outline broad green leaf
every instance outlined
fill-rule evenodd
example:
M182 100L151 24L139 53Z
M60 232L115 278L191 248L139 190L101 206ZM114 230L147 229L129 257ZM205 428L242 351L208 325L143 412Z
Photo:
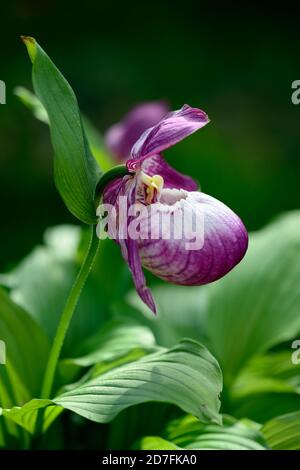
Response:
M115 321L111 321L106 324L100 329L98 333L90 337L85 341L81 343L77 350L75 349L73 356L64 360L65 364L69 363L85 367L93 365L97 363L108 362L116 360L134 349L139 348L147 349L150 351L154 349L155 345L154 336L149 328L131 323L123 323Z
M54 399L53 402L80 415L97 422L107 422L111 420L121 411L136 404L152 401L164 402L174 404L186 411L192 413L207 422L220 420L218 412L220 404L219 397L222 386L221 373L218 364L210 353L202 346L195 342L187 340L169 350L163 350L149 355L137 361L112 370L93 380Z
M256 424L246 420L241 421L237 421L229 417L224 417L224 425L222 426L215 424L208 424L202 423L193 416L188 415L172 422L171 422L166 431L165 438L181 448L188 449L215 450L262 450L266 449L266 444L261 433L260 433Z
M151 352L147 347L136 347L116 356L112 356L97 363L92 367L88 369L88 371L75 382L74 381L78 376L78 372L81 370L82 366L74 363L72 359L64 359L60 361L59 366L60 374L64 377L66 385L64 385L60 391L60 393L74 389L103 374L114 369L129 363L133 363L149 353L159 349L160 348L151 348Z
M264 422L280 414L283 414L300 409L300 365L293 364L292 359L292 351L288 351L270 352L264 355L252 358L233 383L229 391L230 409L230 413L238 417L248 416L250 418L260 422Z
M224 380L226 384L230 383L251 357L263 352L277 344L295 338L300 330L300 226L300 211L294 211L283 216L262 230L251 234L249 248L245 258L235 269L224 278L216 283L208 286L210 297L207 318L207 334L209 338L209 347L219 360L224 373Z
M262 433L264 434L266 440L271 448L275 450L300 450L300 411L280 416L273 419L266 423L262 429Z
M114 166L115 163L108 153L105 147L104 141L100 133L86 117L82 117L83 125L92 154L104 173ZM36 96L34 93L23 87L19 86L14 91L15 94L26 107L31 110L35 118L46 124L49 124L49 120L47 112L40 100Z
M170 350L163 349L132 363L126 364L109 371L98 377L51 400L33 400L20 408L6 409L2 410L3 415L24 427L31 432L34 428L38 410L46 408L44 430L62 409L67 409L95 422L106 423L110 421L122 411L131 406L148 402L163 402L173 404L199 417L205 422L220 422L219 408L220 404L219 397L222 386L222 378L218 364L211 354L200 344L186 339Z
M72 389L77 386L114 368L139 359L143 356L157 349L153 335L150 329L144 326L138 325L131 322L127 324L116 321L110 321L103 326L95 335L91 336L74 348L72 356L61 360L59 365L61 374L68 385L64 387L64 390ZM77 383L73 383L82 367L87 367L93 366Z
M167 440L157 436L148 436L143 438L140 442L139 448L142 450L180 450L181 448L177 446L173 443L168 441Z
M32 64L32 75L34 91L46 110L49 119L51 136L54 152L54 175L57 188L69 210L82 221L89 224L96 223L94 200L94 192L100 173L95 161L92 156L87 142L82 124L76 97L71 87L45 52L33 38L22 37L27 48Z
M41 429L44 433L63 410L62 408L54 405L50 400L40 399L33 399L21 407L14 407L10 409L0 409L0 417L2 412L4 417L20 426L28 431L29 433L34 434L37 422L37 420L42 419L42 424ZM38 414L42 411L42 414Z
M300 393L300 364L294 364L292 361L292 351L285 351L272 352L252 358L247 365L239 375L229 391L233 400L247 399L253 394L273 392L280 393Z

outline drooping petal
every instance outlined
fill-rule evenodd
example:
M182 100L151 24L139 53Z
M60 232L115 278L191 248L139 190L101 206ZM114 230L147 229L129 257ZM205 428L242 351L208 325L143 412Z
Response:
M150 176L157 174L162 176L164 180L164 188L171 188L184 189L188 191L193 191L197 190L198 186L197 182L190 177L181 173L177 171L169 165L161 155L154 155L142 161L141 170Z
M178 220L183 217L184 212L193 211L199 216L199 221L203 220L203 239L203 243L198 250L186 249L186 242L191 239L188 234L178 239L174 237L164 238L167 228L163 224L161 237L151 240L139 239L139 246L142 265L160 278L179 285L200 285L210 283L222 277L241 261L247 249L248 241L247 231L239 217L225 205L214 198L199 192L181 192L182 197L178 198L179 191L166 190L160 202L152 205L152 209L158 213L169 212Z
M199 109L190 107L189 105L184 105L181 109L168 114L158 123L153 127L145 131L133 147L131 151L131 158L128 164L130 169L132 166L133 162L140 161L153 155L161 153L164 150L174 145L207 124L209 119L205 112Z
M138 245L138 241L129 238L126 240L121 241L126 244L126 248L128 255L127 261L130 269L136 290L140 297L143 301L150 309L155 315L156 311L156 308L151 291L146 285L145 274L144 276Z
M128 212L131 205L135 204L136 192L136 186L137 180L131 176L124 176L126 177L116 179L107 185L103 194L103 202L107 204L111 204L117 209L119 224L121 220L126 223L126 227L117 227L117 234L114 239L120 244L122 255L128 266L132 274L133 281L137 292L143 301L150 309L154 313L156 313L156 308L150 289L146 286L146 282L142 267L139 251L138 241L127 236L127 229L133 218L133 216L128 216ZM120 196L126 196L127 203L125 208L120 207ZM124 233L124 229L126 232L126 238L121 238L119 233ZM126 214L121 214L121 210L126 210Z
M143 103L133 108L130 112L126 114L123 120L109 128L105 136L105 142L108 149L115 158L116 160L123 161L129 157L131 149L135 142L137 141L144 131L150 128L159 122L169 111L167 103L163 101L152 101Z

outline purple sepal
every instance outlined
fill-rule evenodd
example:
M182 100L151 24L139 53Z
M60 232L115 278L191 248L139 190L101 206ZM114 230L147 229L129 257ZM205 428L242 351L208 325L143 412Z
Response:
M167 114L163 119L150 129L146 130L132 148L131 153L131 160L135 161L139 160L140 161L153 155L158 154L174 145L204 126L209 122L209 118L205 112L197 108L193 108L186 104L179 110Z
M105 138L106 146L116 160L123 161L127 159L130 155L131 150L133 146L145 130L153 126L157 123L169 112L169 108L166 102L162 101L153 101L140 104L132 109L120 122L110 127L106 133Z

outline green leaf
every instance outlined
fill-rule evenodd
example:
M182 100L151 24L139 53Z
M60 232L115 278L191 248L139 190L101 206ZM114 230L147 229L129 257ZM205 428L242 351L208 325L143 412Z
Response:
M49 124L49 120L48 115L46 110L39 99L31 92L27 89L20 86L15 88L14 93L27 108L31 110L35 118L46 124Z
M141 439L139 447L142 450L180 450L180 448L173 443L166 440L160 437L156 436L148 436Z
M83 117L83 125L87 136L91 151L100 168L105 172L111 169L116 163L113 159L108 153L105 147L105 143L103 137L95 126L85 117Z
M68 293L76 276L76 266L74 260L81 234L79 227L66 226L62 226L51 231L47 231L45 235L46 245L37 247L10 273L1 279L8 286L11 288L11 296L13 300L29 312L36 320L47 334L51 342L53 340L59 318L67 298ZM55 236L60 237L60 244L52 243Z
M51 400L33 400L20 408L6 409L2 410L3 415L24 427L31 432L34 428L38 410L51 408L45 414L44 430L48 426L62 409L67 409L95 422L106 423L110 421L122 411L131 406L148 402L163 402L173 404L199 417L205 422L220 422L219 408L220 404L219 397L222 386L222 378L218 364L211 354L201 345L189 340L185 340L172 349L160 351L149 355L132 363L126 364L109 371L98 377Z
M41 384L49 350L48 342L46 337L32 318L21 308L14 303L3 289L0 289L0 339L5 342L6 356L4 365L0 364L0 411L2 406L10 408L16 405L21 405L29 400L36 394L40 392ZM0 446L10 446L14 448L25 447L28 443L28 435L14 424L6 419L0 412Z
M261 393L273 392L282 393L300 393L300 364L293 364L292 359L292 350L286 351L270 352L264 355L257 356L250 360L246 367L239 375L237 379L232 386L230 391L232 399L237 400L244 399L248 399L250 395Z
M280 416L273 419L266 423L262 429L262 433L264 434L266 440L271 448L275 450L300 450L300 411Z
M85 223L92 224L96 223L94 200L94 193L100 172L92 156L86 140L76 97L71 87L44 51L34 39L29 37L22 37L27 49L33 65L32 72L34 91L46 110L49 119L51 136L54 152L54 175L57 188L69 210L78 218Z
M205 421L219 421L219 395L221 391L221 374L218 364L208 351L198 343L187 340L169 350L164 350L149 355L137 361L112 370L93 380L54 399L53 402L80 415L97 422L107 422L111 420L121 411L136 404L152 401L165 402L177 405L185 411L192 413Z
M6 346L6 364L0 367L0 407L21 404L40 392L40 387L49 350L49 345L46 337L32 318L21 308L14 303L3 289L0 289L0 330L1 340L5 342Z
M38 420L42 419L42 431L45 432L53 422L63 410L63 409L54 405L50 400L40 399L33 399L27 403L22 407L14 407L10 409L0 409L0 417L2 413L2 415L28 431L29 433L34 434L36 426ZM41 412L42 410L42 414L38 414Z
M31 314L46 333L50 341L52 342L60 316L72 285L79 270L81 261L81 244L84 249L86 244L85 233L77 226L63 225L48 229L45 233L45 245L37 247L10 273L1 276L0 281L10 288L13 300ZM99 268L95 266L88 279L80 299L65 342L63 354L70 357L74 347L78 345L81 340L98 331L108 316L109 305L105 296L105 291L97 272ZM102 267L102 248L96 263Z
M227 385L232 382L237 373L243 368L250 358L269 349L273 346L282 342L294 339L300 330L300 292L299 288L300 280L300 211L295 211L281 217L273 223L262 230L251 234L249 248L245 258L235 269L224 278L216 283L207 287L210 296L207 317L207 335L209 339L209 347L219 360L224 373L224 380Z
M86 117L82 116L83 127L86 133L88 142L92 153L100 168L105 172L112 168L116 164L108 153L105 147L104 139L98 130ZM36 96L34 93L23 87L19 86L14 91L15 94L26 107L33 113L34 117L45 124L49 124L49 120L47 112L40 100Z
M155 347L155 341L151 330L146 327L129 323L125 324L117 321L111 321L103 326L98 333L92 336L85 341L81 343L71 358L67 358L62 362L78 365L84 367L90 366L99 363L113 361L123 356L132 350L138 348L146 349L152 351Z
M110 321L103 326L95 335L89 337L73 350L72 357L62 359L59 364L60 373L68 384L64 388L64 390L72 389L77 386L114 368L139 359L143 356L157 349L151 330L144 326L136 325L131 322L126 324L116 321ZM78 377L78 373L82 367L93 366L77 383L69 383Z
M215 424L206 424L202 423L193 416L188 415L170 423L165 434L166 439L180 448L188 449L215 450L262 450L266 449L266 444L261 433L259 432L257 424L247 420L237 421L233 418L229 417L224 417L224 425L222 426Z
M74 382L82 366L73 363L72 359L60 360L59 367L60 372L65 379L66 384L60 389L60 393L74 389L103 374L113 369L138 360L149 353L149 349L140 347L138 348L133 348L122 354L117 355L97 363L92 367L78 380ZM159 348L151 348L155 350Z
M280 414L283 414L300 409L300 364L297 365L292 363L292 350L290 351L270 352L264 355L252 358L233 383L229 391L230 408L230 412L238 417L246 416L260 422L264 422Z

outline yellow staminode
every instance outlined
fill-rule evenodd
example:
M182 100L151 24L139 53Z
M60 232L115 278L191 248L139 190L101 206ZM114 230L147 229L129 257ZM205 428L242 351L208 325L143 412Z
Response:
M163 177L160 175L155 175L151 177L145 173L141 171L141 179L144 185L147 187L146 192L147 194L146 203L150 204L154 199L156 194L159 197L162 190L163 189L164 181Z

